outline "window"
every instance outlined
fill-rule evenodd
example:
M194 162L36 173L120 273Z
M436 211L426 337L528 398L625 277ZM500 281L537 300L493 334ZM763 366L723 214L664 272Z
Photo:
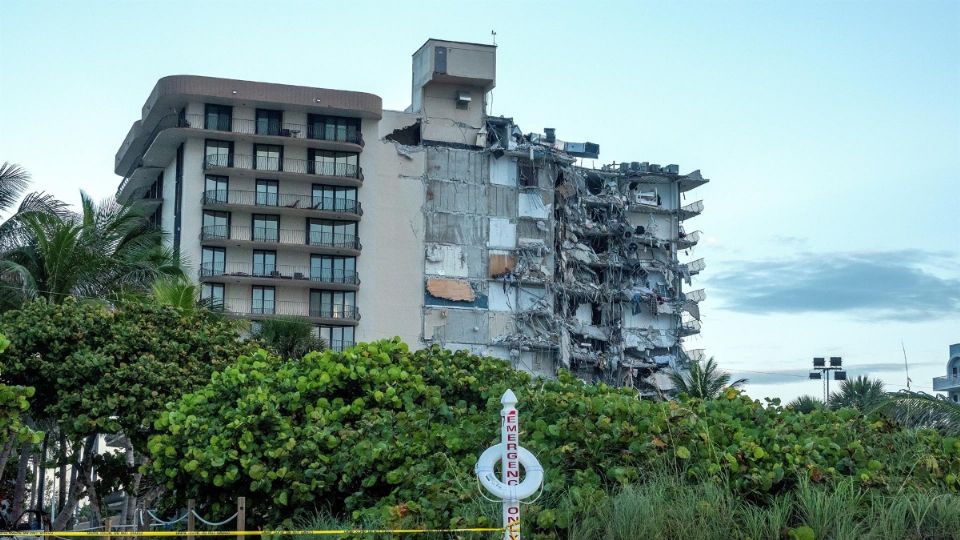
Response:
M343 212L357 212L357 188L336 187L314 184L312 190L312 208L319 210Z
M310 114L308 117L308 137L314 139L360 143L360 120L355 118L336 117Z
M320 338L324 340L329 348L335 351L341 351L346 348L354 345L354 328L351 326L332 326L320 325L317 327Z
M282 111L258 109L256 111L256 134L265 135L280 135L282 119Z
M262 242L279 242L279 216L254 214L252 217L253 221L253 241Z
M255 314L275 314L275 291L274 287L255 286L252 289L252 299L251 312Z
M143 199L158 199L158 200L163 198L163 173L161 172L156 179L151 185L147 192L144 194Z
M276 264L276 251L254 250L253 253L253 276L263 276L278 277L279 275Z
M358 154L352 153L326 151L313 149L308 149L308 173L327 176L333 176L358 177Z
M218 283L203 283L201 289L201 301L211 309L220 310L224 309L224 284Z
M274 145L262 145L258 144L254 145L255 155L255 169L259 170L282 171L282 163L283 147Z
M224 275L225 271L225 248L219 247L202 247L201 272L201 276L204 277Z
M215 140L206 140L205 145L205 168L216 167L233 167L233 162L232 156L233 154L233 146L232 142Z
M224 239L229 238L230 212L204 211L202 221L202 238L217 238Z
M227 131L231 131L232 117L232 107L221 105L207 104L205 107L205 129L212 130Z
M522 160L518 164L518 175L520 187L538 187L537 170L530 161Z
M268 180L256 179L256 199L255 204L259 206L278 206L278 182L275 180Z
M206 175L205 180L204 202L207 204L226 204L228 201L228 179L226 176Z
M311 219L308 222L308 242L310 245L347 248L356 249L356 244L357 223L353 222Z
M315 317L342 319L357 319L356 306L356 293L352 291L336 291L310 290L310 316Z
M311 256L310 279L314 281L329 283L335 283L356 284L358 281L356 271L356 259L353 257L341 257L314 255Z

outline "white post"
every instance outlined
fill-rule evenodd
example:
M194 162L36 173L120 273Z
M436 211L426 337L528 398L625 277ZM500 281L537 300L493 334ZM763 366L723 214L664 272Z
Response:
M501 418L503 454L501 459L502 469L502 482L508 486L517 486L520 482L519 441L519 430L518 413L515 407L517 399L514 393L508 389L501 398L502 409ZM520 540L520 503L517 497L503 498L503 512L504 540Z
M503 502L503 518L504 540L520 540L522 525L520 514L520 501L533 495L542 487L544 479L544 470L534 455L520 445L518 414L516 408L517 398L511 390L506 390L501 399L501 442L485 450L479 458L475 467L475 472L481 486ZM502 464L501 479L496 478L495 469L497 461ZM521 464L524 470L524 477L521 482Z

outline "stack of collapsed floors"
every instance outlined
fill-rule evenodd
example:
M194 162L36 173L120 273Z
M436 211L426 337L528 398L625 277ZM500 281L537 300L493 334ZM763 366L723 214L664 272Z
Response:
M510 119L487 117L484 149L468 149L434 144L423 147L426 165L424 342L508 359L521 369L549 376L559 367L570 369L583 379L635 387L648 396L667 395L673 390L666 373L702 356L702 351L684 351L681 339L699 332L699 302L705 298L702 290L683 291L704 267L702 258L680 264L678 254L691 251L699 239L699 231L685 232L684 222L702 212L702 202L683 203L686 192L706 182L697 171L681 176L674 165L663 167L646 163L622 163L597 170L579 167L562 142L536 134L523 135Z

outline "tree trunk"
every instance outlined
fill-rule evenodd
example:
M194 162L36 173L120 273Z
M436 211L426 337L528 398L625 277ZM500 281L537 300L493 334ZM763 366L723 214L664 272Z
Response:
M125 491L124 500L120 516L120 525L127 525L129 519L133 512L133 508L135 505L136 497L140 479L140 473L135 473L130 484L125 487ZM135 464L135 456L132 444L127 437L123 437L123 444L125 452L125 463L132 471Z
M7 432L9 438L0 451L0 481L2 481L3 475L8 461L13 451L15 444L15 442L12 429Z
M85 450L85 445L81 443L78 447L76 455L73 460L70 473L70 481L69 488L67 492L68 494L72 492L73 486L77 485L82 461L88 453ZM72 529L74 525L74 519L71 512L71 515L66 523L66 527ZM68 505L66 501L61 508L64 508Z
M75 461L72 473L73 477L66 500L51 528L55 531L63 530L73 519L73 514L87 486L91 473L95 436L87 437L85 444L78 453L79 460Z
M102 522L102 511L101 502L96 489L96 482L97 478L96 467L91 463L99 450L99 435L91 435L92 443L90 455L90 466L87 475L87 481L86 492L89 499L91 514L91 527L99 527Z
M60 481L57 502L57 510L62 509L65 503L67 491L67 463L68 459L67 446L67 441L65 433L61 430L59 434L59 448L60 454L58 458L60 463L59 472Z
M39 473L38 484L38 488L36 498L36 504L35 508L39 511L38 520L42 520L42 514L44 506L44 494L46 474L47 453L49 440L49 431L47 431L44 436L40 451L39 458L37 462L37 469Z
M23 443L20 448L18 468L11 509L11 518L16 525L23 510L23 504L26 491L25 483L31 454L29 443Z

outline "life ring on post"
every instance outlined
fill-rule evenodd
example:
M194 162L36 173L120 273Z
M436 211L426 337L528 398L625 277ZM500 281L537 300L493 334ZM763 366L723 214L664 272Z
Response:
M497 478L494 471L495 464L501 460L505 445L501 443L489 448L481 454L475 467L475 472L482 485L494 496L502 499L518 501L531 496L539 489L543 482L544 470L534 455L523 447L518 448L518 460L523 467L525 474L523 481L515 485L507 485Z

